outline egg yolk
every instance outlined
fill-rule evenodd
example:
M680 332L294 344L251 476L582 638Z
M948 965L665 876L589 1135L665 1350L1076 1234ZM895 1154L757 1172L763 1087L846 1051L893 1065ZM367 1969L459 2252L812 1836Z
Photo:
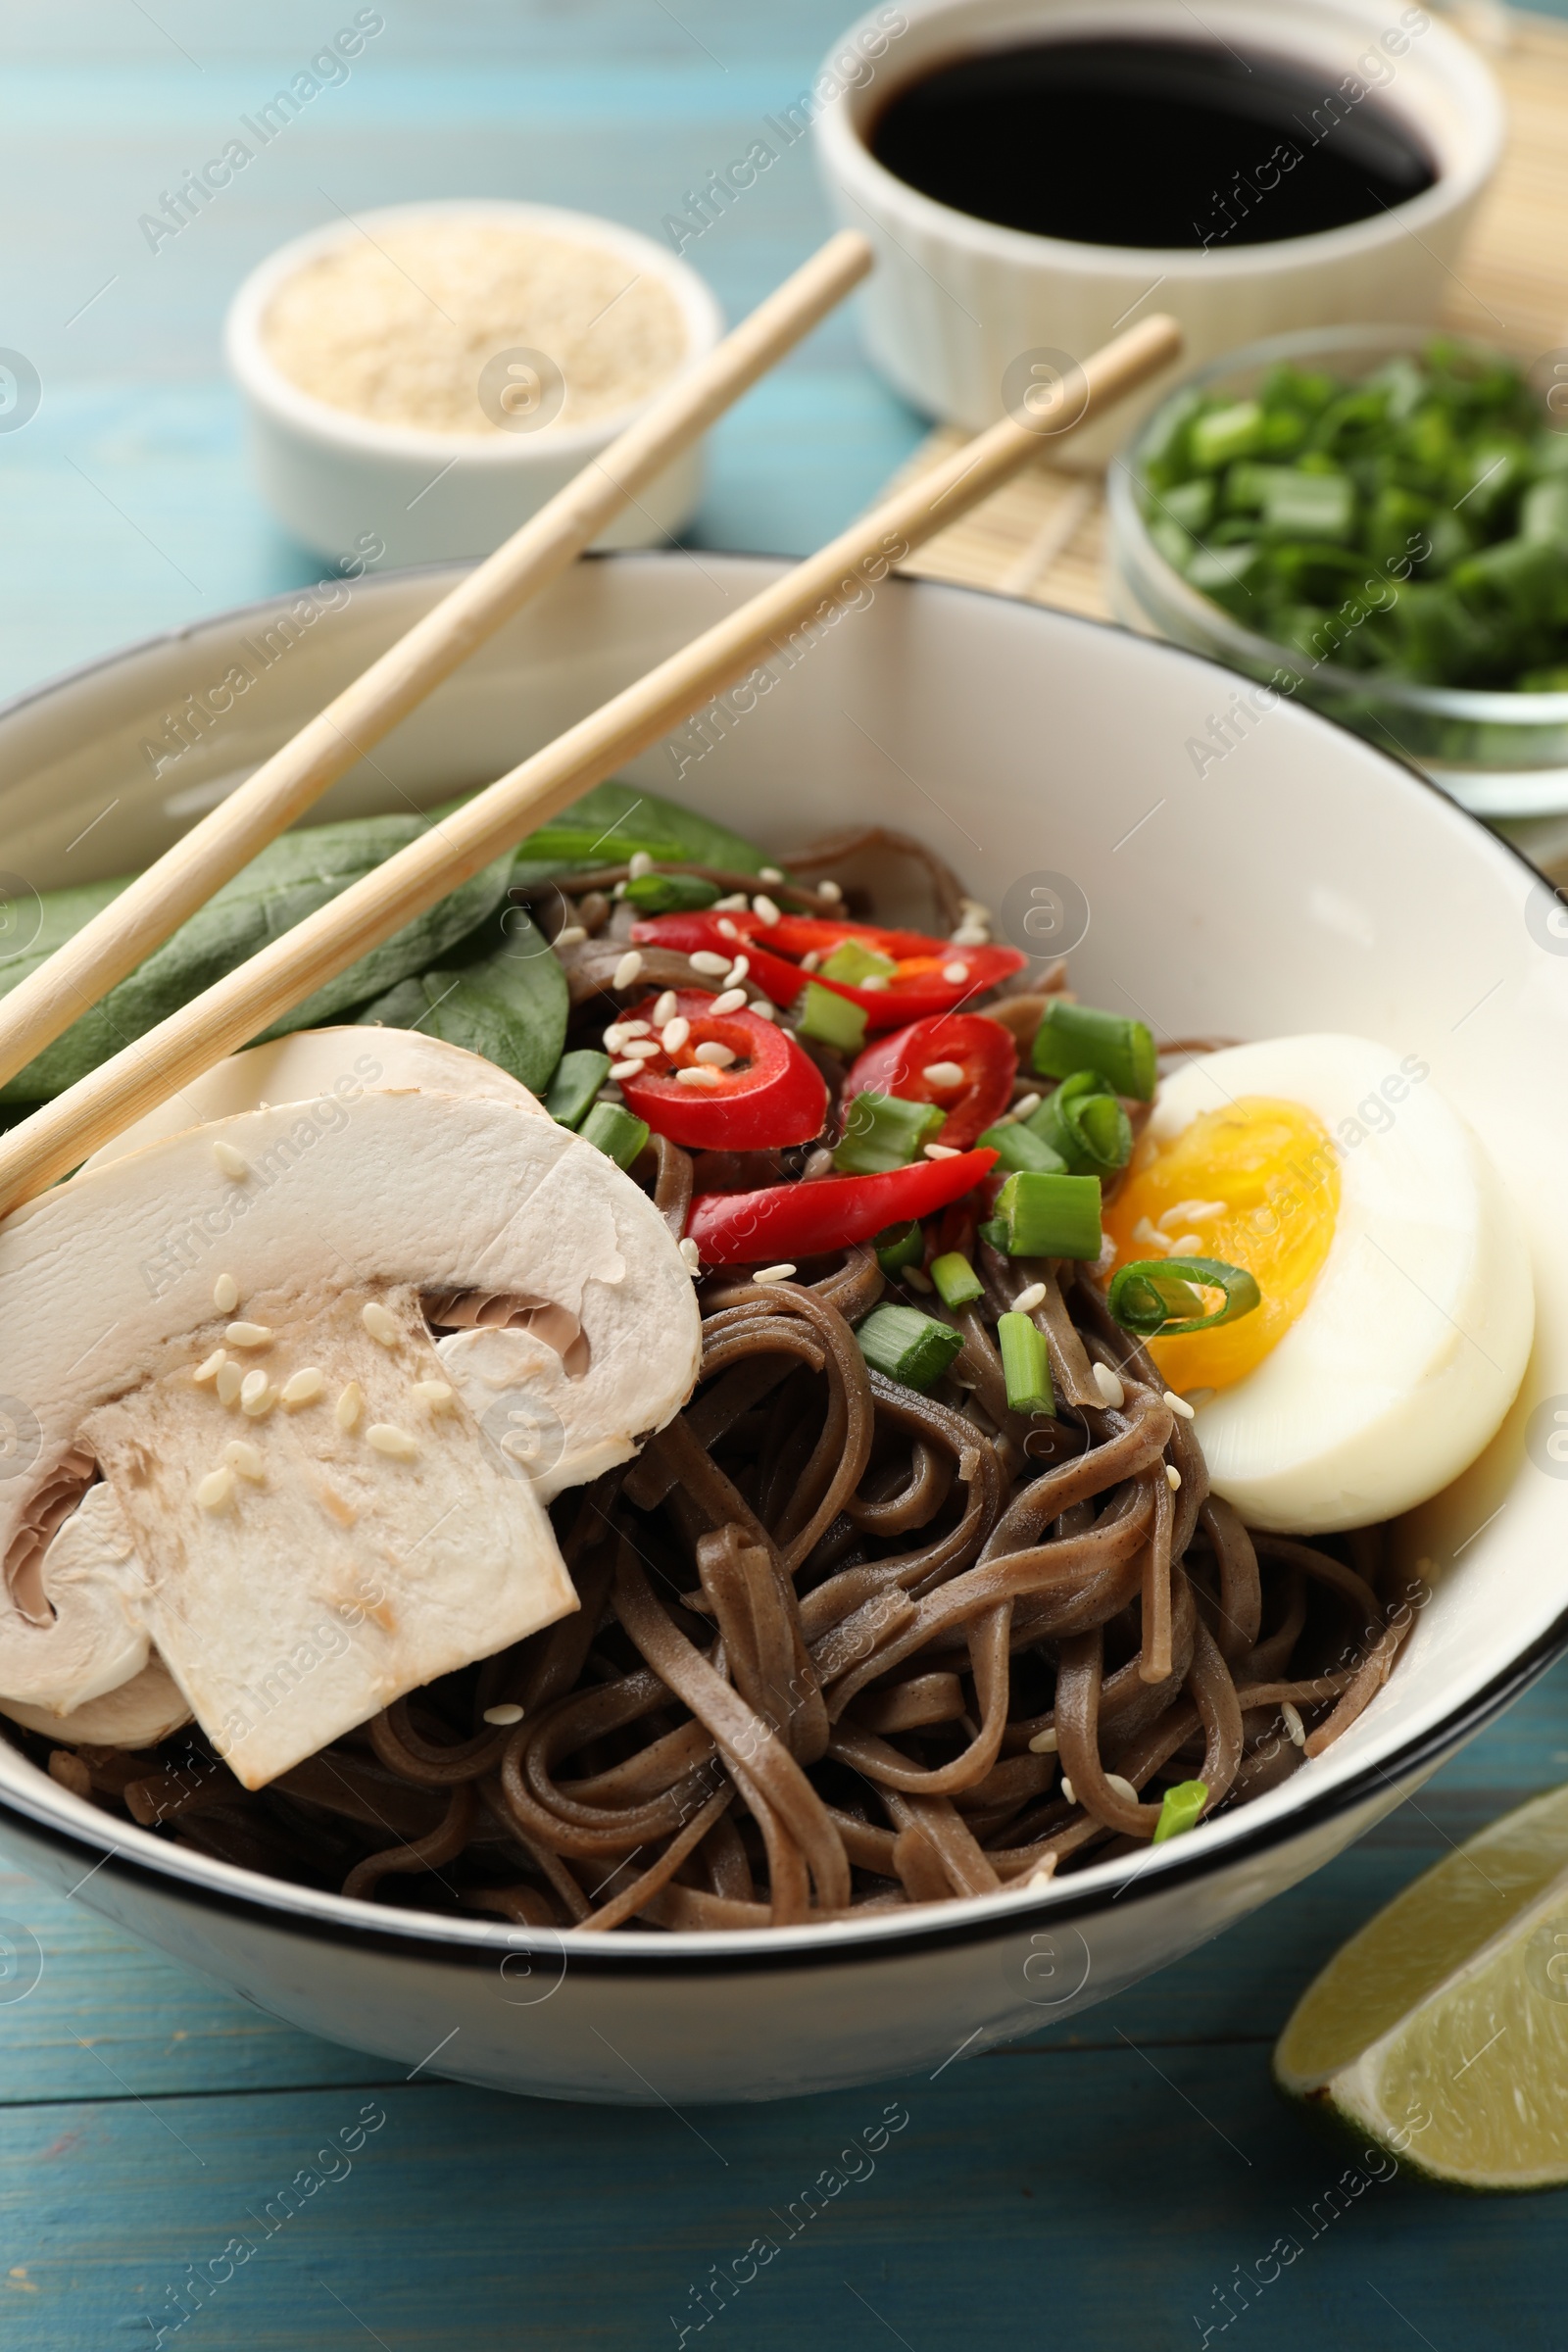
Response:
M1271 1351L1304 1308L1332 1243L1341 1196L1338 1158L1326 1129L1312 1113L1291 1101L1246 1096L1221 1110L1201 1113L1179 1135L1158 1141L1146 1133L1103 1221L1120 1265L1169 1256L1216 1258L1252 1273L1261 1294L1260 1306L1245 1316L1202 1332L1152 1341L1149 1352L1175 1392L1217 1391L1244 1379ZM1204 1312L1221 1303L1216 1292L1204 1292Z

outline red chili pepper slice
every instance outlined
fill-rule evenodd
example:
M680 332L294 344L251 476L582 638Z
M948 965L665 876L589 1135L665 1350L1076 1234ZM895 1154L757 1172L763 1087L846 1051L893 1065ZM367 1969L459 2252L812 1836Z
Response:
M906 1101L935 1103L947 1113L940 1140L960 1148L969 1145L1007 1108L1017 1065L1016 1042L1002 1024L981 1014L958 1013L921 1020L866 1049L854 1063L843 1090L845 1102L870 1088ZM945 1065L952 1071L935 1080L926 1073Z
M689 1023L689 1036L676 1049L646 1057L639 1075L619 1080L628 1108L670 1141L701 1150L774 1148L809 1141L821 1132L827 1111L827 1090L819 1071L791 1035L747 1009L714 1016L712 995L696 992L676 993L676 1017ZM700 1061L695 1049L709 1041L726 1047L736 1058L723 1067ZM651 1021L657 998L651 996L621 1017ZM712 1072L701 1085L680 1081L675 1071L702 1068ZM653 1027L646 1042L658 1043L662 1032Z
M768 1187L751 1193L700 1195L693 1202L686 1229L706 1263L716 1265L804 1259L873 1238L888 1227L935 1212L970 1190L989 1173L998 1155L988 1149L964 1152L952 1159L922 1160L887 1173Z
M768 945L797 959L812 953L825 957L838 943L850 940L894 958L929 956L947 944L931 935L859 923L850 920L782 915L778 923L765 927L754 916Z
M638 945L662 945L688 955L700 950L730 956L746 954L751 976L778 1005L790 1005L809 976L859 1006L873 1032L902 1027L915 1020L950 1011L1023 967L1028 958L1016 950L989 945L959 947L922 934L850 922L789 916L768 927L752 911L739 909L721 916L710 911L651 917L633 924L631 937ZM889 956L897 968L881 989L825 978L818 970L806 974L785 956L825 956L846 939Z
M798 965L756 946L756 933L763 927L760 918L743 910L720 917L706 911L644 918L634 923L630 934L634 944L661 946L688 956L700 951L720 954L732 959L741 953L747 956L750 976L778 1006L788 1006L801 992L807 979ZM719 928L721 921L732 926L727 933Z

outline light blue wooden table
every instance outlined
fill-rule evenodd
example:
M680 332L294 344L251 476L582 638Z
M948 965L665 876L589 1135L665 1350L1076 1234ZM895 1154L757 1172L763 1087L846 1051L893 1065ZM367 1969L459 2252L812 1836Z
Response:
M186 2265L209 2262L366 2107L385 2118L355 2157L168 2342L193 2352L342 2352L367 2341L400 2352L605 2352L676 2345L710 2267L741 2251L895 2094L911 2120L879 2159L694 2342L765 2352L973 2352L976 2346L1151 2352L1222 2340L1215 2292L1290 2231L1304 2254L1223 2339L1298 2352L1335 2346L1561 2352L1564 2197L1471 2203L1394 2179L1314 2237L1307 2217L1347 2154L1271 2093L1267 2052L1294 1997L1342 1937L1450 1843L1568 1769L1567 1667L1343 1861L1191 1961L1030 2046L882 2089L753 2110L612 2111L505 2101L299 2037L120 1939L81 1905L0 1875L0 1912L38 1938L44 1970L25 2000L0 2001L0 2345L8 2352L131 2352L172 2322ZM464 192L542 198L611 214L655 234L687 190L800 90L840 21L838 0L384 0L385 32L203 218L150 253L137 217L355 14L348 0L12 0L0 24L0 344L27 354L44 385L39 415L0 442L0 691L12 691L123 641L315 576L316 564L274 529L250 491L217 340L229 288L266 250L342 208ZM698 537L708 544L801 551L842 523L913 446L923 428L862 367L849 317L834 320L720 429ZM691 253L734 316L779 278L826 227L805 150L794 151Z

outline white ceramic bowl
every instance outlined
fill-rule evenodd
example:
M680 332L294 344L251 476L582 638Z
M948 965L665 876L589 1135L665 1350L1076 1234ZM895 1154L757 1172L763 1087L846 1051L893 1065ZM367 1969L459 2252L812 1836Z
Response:
M1072 2014L1185 1952L1331 1858L1504 1705L1568 1641L1568 1469L1545 1446L1568 1394L1568 1240L1560 1210L1568 1102L1568 944L1551 922L1555 904L1520 858L1425 782L1313 713L1285 705L1200 782L1182 751L1231 686L1229 674L1194 655L1044 609L930 583L888 580L675 783L667 747L628 770L778 849L855 816L917 828L997 906L1014 878L1048 868L1079 879L1092 912L1074 974L1089 1000L1147 1009L1169 1034L1357 1030L1419 1055L1489 1141L1527 1221L1539 1276L1539 1343L1524 1397L1482 1461L1401 1531L1406 1554L1433 1558L1435 1588L1387 1689L1342 1741L1275 1791L1134 1861L1106 1860L1036 1895L1010 1893L848 1926L695 1936L534 1932L304 1891L203 1858L78 1801L0 1740L0 1838L26 1867L275 2016L404 2064L515 2090L613 2102L779 2096L936 2066ZM439 571L363 582L249 692L234 714L156 782L136 754L163 714L259 642L280 606L244 611L143 645L29 695L0 712L0 819L9 866L40 885L127 869L166 846L186 811L257 760L430 606L455 575ZM326 814L436 800L494 775L777 574L762 559L642 555L583 564L474 658L322 805ZM67 847L109 802L88 845Z
M686 328L688 368L711 350L723 332L722 313L704 279L666 249L632 230L589 215L534 204L459 199L387 208L313 231L276 250L242 282L229 307L224 335L226 361L245 400L254 468L262 495L290 532L320 554L358 573L369 540L379 540L385 562L401 564L488 554L564 486L648 405L647 398L580 425L475 436L388 425L333 407L305 392L280 371L268 353L262 330L269 305L284 281L309 263L369 235L453 217L518 226L606 250L669 289ZM672 464L603 536L600 547L634 548L658 544L680 529L702 495L701 444Z
M1023 354L1048 350L1083 360L1119 327L1157 308L1175 314L1185 330L1184 369L1273 333L1350 320L1433 320L1452 282L1452 266L1469 220L1496 166L1505 124L1497 85L1477 55L1428 14L1386 0L1206 0L1200 12L1181 0L903 0L908 23L874 73L821 110L816 122L819 164L840 218L871 238L879 263L861 297L865 338L871 359L916 408L977 430L1004 414L1004 372ZM1381 61L1357 78L1382 83L1380 103L1405 120L1440 168L1433 187L1394 210L1322 233L1269 243L1176 250L1098 246L1003 228L929 199L894 175L871 155L870 130L894 90L956 56L1033 41L1125 35L1194 42L1209 39L1300 64L1334 90L1370 55ZM1074 435L1061 454L1073 466L1104 464L1129 424L1164 395L1169 371L1102 423ZM838 57L874 34L885 9L866 16L831 53ZM1404 19L1422 15L1426 27L1412 33Z

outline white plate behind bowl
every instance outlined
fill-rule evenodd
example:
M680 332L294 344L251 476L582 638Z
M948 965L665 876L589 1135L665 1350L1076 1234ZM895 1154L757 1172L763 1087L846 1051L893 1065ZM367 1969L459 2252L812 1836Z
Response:
M1166 1036L1352 1029L1419 1057L1490 1143L1519 1203L1536 1254L1541 1328L1527 1391L1489 1453L1401 1532L1406 1554L1434 1560L1433 1592L1391 1685L1348 1737L1277 1791L1135 1863L1102 1863L1045 1893L943 1906L861 1927L708 1936L541 1935L316 1895L203 1860L79 1803L0 1743L3 1836L39 1873L68 1886L114 1847L82 1898L289 2022L415 2063L452 2034L437 2070L512 2088L605 2100L762 2097L870 2079L999 2041L1089 2005L1185 1950L1333 1856L1556 1654L1568 1620L1568 1489L1544 1443L1559 1394L1568 1414L1568 1246L1557 1204L1568 1152L1568 964L1530 868L1429 786L1313 713L1283 705L1200 779L1187 749L1230 699L1226 674L1191 655L1045 610L924 582L887 581L740 713L714 721L702 759L662 746L625 772L750 833L774 851L858 818L921 832L995 908L1022 877L1064 874L1087 898L1090 926L1072 961L1084 997L1145 1015ZM287 599L158 640L25 696L0 712L0 851L12 896L142 863L417 615L456 574L439 570L366 581L307 621ZM671 554L588 563L500 637L335 790L320 814L431 804L502 770L777 573L760 559ZM156 746L233 664L255 680L155 774Z

